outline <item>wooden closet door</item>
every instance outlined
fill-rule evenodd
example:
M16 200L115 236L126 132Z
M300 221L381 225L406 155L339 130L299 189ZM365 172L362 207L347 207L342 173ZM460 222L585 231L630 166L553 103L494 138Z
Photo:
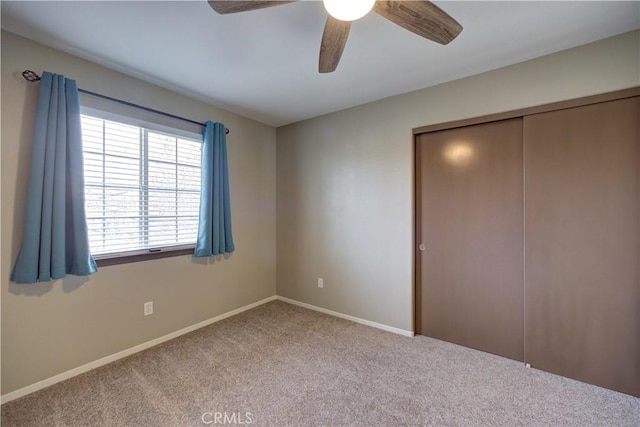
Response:
M637 97L528 116L524 120L525 158L525 254L525 307L525 360L536 368L631 394L640 394L639 323L639 184L640 98Z
M422 134L417 139L417 244L424 244L425 250L417 252L418 287L417 291L418 333L523 361L523 223L522 118L508 120Z

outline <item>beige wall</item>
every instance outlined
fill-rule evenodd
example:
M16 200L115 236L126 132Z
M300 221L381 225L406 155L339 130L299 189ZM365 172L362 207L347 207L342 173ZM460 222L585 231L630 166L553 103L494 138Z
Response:
M194 100L8 33L2 32L2 49L1 211L2 393L7 393L81 365L175 331L275 294L275 129L268 126ZM61 73L76 79L80 87L203 121L209 119L225 123L231 130L228 140L228 149L234 233L236 251L230 258L217 260L209 265L196 262L189 256L101 268L85 282L73 276L50 283L18 285L9 282L9 276L20 245L23 223L26 181L29 167L30 141L37 85L26 83L19 74L26 69ZM155 312L152 316L143 317L143 302L153 300Z
M375 102L280 128L277 134L277 291L279 295L372 321L412 331L413 229L413 147L412 128L543 104L640 85L640 33L636 31L591 44L475 76ZM324 277L324 289L317 288L317 277Z

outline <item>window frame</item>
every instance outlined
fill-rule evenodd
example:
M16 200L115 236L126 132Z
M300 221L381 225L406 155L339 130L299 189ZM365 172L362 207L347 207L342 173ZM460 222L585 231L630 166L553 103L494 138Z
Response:
M190 244L177 244L173 246L133 250L92 255L98 267L131 263L178 256L193 255L195 250L196 242ZM99 119L117 122L123 124L142 128L145 133L149 131L165 134L169 136L193 140L201 143L202 135L181 129L143 120L90 107L85 106L81 106L81 115L90 116ZM145 159L146 164L150 159Z

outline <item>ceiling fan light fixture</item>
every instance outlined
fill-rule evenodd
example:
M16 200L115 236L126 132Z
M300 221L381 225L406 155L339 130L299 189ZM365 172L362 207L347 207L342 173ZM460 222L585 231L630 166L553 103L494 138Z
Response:
M375 3L375 0L324 0L324 6L328 13L333 17L339 20L346 21L353 21L361 18L371 11Z

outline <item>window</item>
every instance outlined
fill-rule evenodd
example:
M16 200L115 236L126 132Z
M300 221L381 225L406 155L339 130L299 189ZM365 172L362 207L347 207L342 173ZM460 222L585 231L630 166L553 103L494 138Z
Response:
M169 250L193 248L196 240L199 214L201 141L195 135L186 138L183 132L151 129L146 126L139 126L83 114L81 119L83 141L86 209L90 249L96 259L162 252Z

